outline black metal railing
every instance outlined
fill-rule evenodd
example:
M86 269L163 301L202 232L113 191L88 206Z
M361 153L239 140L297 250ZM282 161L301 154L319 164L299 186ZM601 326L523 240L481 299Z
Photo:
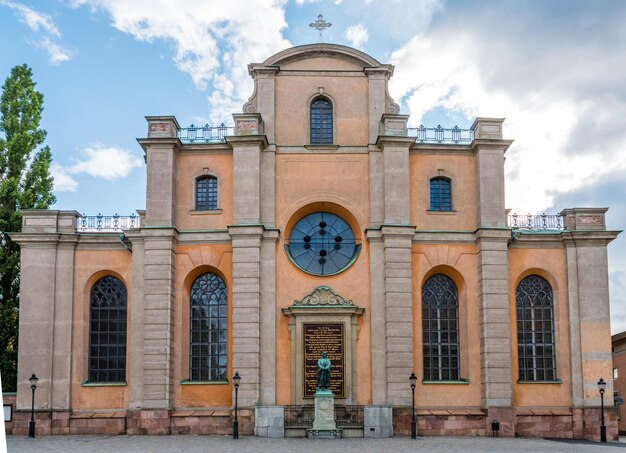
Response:
M290 405L284 407L284 424L285 428L311 428L314 421L314 405Z
M314 420L314 405L291 405L284 407L284 424L285 428L294 428L307 429L312 428ZM335 405L334 409L336 426L342 429L363 429L364 425L364 406L360 405Z
M470 129L462 129L457 126L450 128L445 128L440 125L434 128L428 128L422 125L417 128L407 128L407 136L414 136L416 143L445 143L450 144L467 143L471 143L474 138L474 131Z
M225 137L228 135L234 135L234 126L227 126L223 123L219 126L210 126L206 124L203 126L196 126L193 124L186 128L181 128L178 133L178 137L182 142L187 144L202 143L221 143L225 142Z
M508 216L508 226L514 229L539 230L564 230L565 228L563 218L561 215L548 215L544 213L536 215L529 214L525 215L513 214Z
M130 216L121 216L117 214L111 215L104 215L100 214L93 216L88 216L84 214L79 218L77 225L77 232L120 232L123 230L138 228L140 227L140 217L132 213Z

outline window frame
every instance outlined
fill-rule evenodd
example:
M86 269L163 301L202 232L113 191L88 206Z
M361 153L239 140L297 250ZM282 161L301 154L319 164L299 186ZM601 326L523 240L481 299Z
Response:
M429 211L436 212L453 212L454 210L453 206L452 187L452 179L448 177L440 175L430 178L429 183ZM442 196L442 188L440 182L446 182L448 186L448 198L446 201ZM436 199L433 199L433 184L437 182L436 193Z
M202 174L204 175L197 176L194 181L194 211L214 211L219 210L219 192L220 194L219 185L219 179L216 175L210 174ZM214 190L215 192L214 197L211 197L211 189L210 185L207 185L207 188L204 194L206 197L206 207L199 206L199 184L204 180L209 181L215 181L215 185ZM214 198L214 207L210 203L211 198Z
M518 382L522 383L547 382L560 382L558 375L556 343L555 300L553 287L545 277L532 273L521 279L515 289L515 304L517 339L517 354ZM524 287L531 279L536 280L535 287L539 284L543 286L542 290L546 294L545 299L540 301L543 305L536 305L537 299L542 295L537 293L530 293ZM546 321L549 325L549 330L545 329ZM535 328L538 322L541 328ZM545 313L550 314L547 320ZM527 294L519 294L524 290ZM530 329L526 328L530 322ZM533 299L531 304L528 299ZM551 353L545 352L551 349ZM547 342L546 338L551 338Z
M188 383L199 382L213 382L222 383L228 381L228 348L229 344L228 337L228 310L228 289L224 278L215 272L209 271L200 274L192 282L189 293L188 360L188 370L189 374ZM198 304L198 309L194 309L194 291L198 291L197 295L202 296L201 288L195 289L204 277L214 281L219 287L213 292L217 292L218 304ZM207 307L205 316L199 318L196 324L194 314L200 312L203 306ZM206 328L201 327L201 320L206 320ZM213 342L212 335L215 330L217 339ZM212 326L212 320L216 321L216 330ZM206 292L208 298L212 299L212 293ZM217 357L217 362L213 365L212 358ZM206 334L206 342L201 338ZM217 367L217 373L212 372ZM216 308L215 312L212 308Z
M336 127L335 122L335 102L326 94L317 94L309 101L308 108L308 134L309 144L315 146L325 146L334 145L335 141L335 131ZM329 106L330 118L330 141L324 141L323 130L323 119L320 113L320 124L319 128L320 136L318 143L313 140L313 110L314 112L313 104L319 100L323 100L327 102Z
M462 343L460 319L460 296L458 287L452 278L444 273L440 272L432 275L423 282L422 289L422 340L423 382L466 382L462 377L462 362L461 349ZM428 288L430 284L441 285L437 280L441 280L446 283L453 292L452 301L446 300L446 305L440 305L437 300L428 300L429 292L433 295L433 290ZM448 329L441 328L442 321L447 323ZM431 354L433 347L437 347L437 355ZM431 328L434 320L437 325L435 329ZM443 336L447 336L448 341L441 341ZM434 297L440 298L444 296L440 294ZM447 347L447 352L443 352L444 347ZM436 341L430 340L436 336ZM447 361L447 366L441 365ZM443 311L446 316L441 317ZM434 312L435 316L431 316Z
M87 375L86 383L93 384L113 385L126 382L128 342L128 292L123 280L116 276L108 274L98 278L90 288L87 332L88 336ZM116 308L94 307L94 292L107 281L116 281L117 291L121 291L123 297ZM116 343L106 342L94 344L93 339L105 336L110 339L112 334L118 337L122 336L123 340ZM104 320L110 328L112 319L119 328L115 331L110 330L104 331L100 329L96 332L94 326L97 321L101 326ZM94 361L109 363L113 359L119 366L120 360L124 365L115 367L93 367ZM113 320L109 312L117 312L117 317ZM106 319L101 314L106 311L107 313ZM113 355L108 353L112 350L117 350ZM98 310L98 316L94 316L95 310ZM101 296L107 296L106 292ZM123 329L119 326L123 324ZM103 356L102 351L106 351Z

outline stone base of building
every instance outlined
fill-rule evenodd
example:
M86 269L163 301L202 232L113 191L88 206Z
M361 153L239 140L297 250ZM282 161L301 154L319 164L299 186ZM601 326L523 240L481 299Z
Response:
M593 408L529 408L445 409L416 410L418 436L466 436L531 437L600 440L600 408ZM411 408L401 407L393 407L393 425L394 435L407 436L411 435ZM605 408L605 420L607 440L618 440L617 417L614 407ZM492 430L492 421L498 421L499 429L495 434Z
M234 412L229 409L217 410L195 410L137 410L101 412L91 411L72 412L68 411L35 411L36 436L75 434L148 435L191 434L218 435L232 435ZM29 411L16 411L14 415L11 431L6 434L21 435L28 436L28 428L31 415ZM253 435L254 425L254 411L249 409L241 409L238 413L240 435Z

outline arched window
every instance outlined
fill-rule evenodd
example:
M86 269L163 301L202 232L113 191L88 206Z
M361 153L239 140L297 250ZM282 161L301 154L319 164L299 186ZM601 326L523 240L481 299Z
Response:
M194 282L191 289L190 350L190 380L211 381L223 381L227 379L227 292L225 283L220 277L212 273L206 273L197 278Z
M458 310L458 295L456 286L450 278L442 274L435 274L426 281L422 289L423 356L424 364L424 380L460 380L460 375L459 329Z
M451 181L449 178L441 177L435 177L430 180L430 210L437 211L452 211L451 194Z
M520 282L516 290L517 335L518 339L518 353L519 381L547 381L556 380L556 368L554 330L553 296L550 284L543 278L537 275L529 275Z
M218 208L218 197L217 178L214 176L207 175L209 176L202 176L196 179L196 210L214 210Z
M333 144L333 115L331 102L326 97L318 97L311 102L310 113L310 139L311 144Z
M127 293L124 284L118 279L112 276L105 276L97 281L90 290L89 365L88 382L124 382L126 378L126 348L127 326Z

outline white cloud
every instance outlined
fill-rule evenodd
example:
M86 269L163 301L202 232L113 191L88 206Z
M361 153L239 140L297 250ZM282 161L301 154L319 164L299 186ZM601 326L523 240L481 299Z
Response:
M303 6L305 4L319 3L322 0L296 0L296 4L299 6ZM336 1L335 3L338 4L337 1L338 1L339 1L340 4L342 0L337 0Z
M37 47L44 49L49 55L49 60L50 64L57 65L63 62L70 60L72 55L70 51L64 48L52 40L51 37L59 39L62 36L59 30L49 15L35 10L23 4L9 0L0 0L0 5L7 7L15 11L19 21L27 25L32 31L40 34L40 39L33 41L28 40L29 43L33 44Z
M93 177L102 178L110 181L128 176L133 169L143 165L143 161L131 151L113 146L107 146L100 143L96 143L84 147L82 151L84 158L71 165L62 166L54 162L51 168L51 172L55 180L55 190L72 192L76 191L78 187L78 183L71 175L87 174Z
M0 4L14 10L20 21L29 26L30 30L37 32L42 30L49 34L57 37L57 38L61 36L58 29L49 15L37 11L23 4L9 0L0 0Z
M47 51L49 55L49 60L50 64L57 65L71 59L72 54L69 50L65 49L52 41L47 37L43 37L40 41L36 43L37 46Z
M358 24L353 26L348 27L345 33L345 38L350 42L353 47L357 48L361 48L368 40L368 31L362 24Z
M54 192L75 192L78 187L78 182L68 174L67 169L55 162L53 162L50 169L51 174L54 179Z
M282 37L281 30L285 28L284 7L286 0L277 0L270 2L263 0L235 0L212 5L198 0L189 0L173 2L166 0L146 0L129 2L125 0L74 0L71 5L78 7L85 5L95 11L102 10L108 13L115 28L141 41L166 40L174 43L175 49L173 58L178 69L188 74L198 89L205 90L211 84L209 99L211 120L213 124L229 121L233 112L240 111L243 104L252 93L253 84L247 72L247 64L251 62L261 62L274 53L290 46L289 42Z
M435 27L430 33L414 37L391 55L396 69L390 88L395 97L404 99L410 109L412 125L419 125L424 115L439 107L468 117L506 117L504 138L514 138L515 142L507 154L507 206L522 212L534 212L551 208L556 194L570 191L595 182L611 172L626 172L626 157L622 152L626 144L626 103L621 91L626 84L626 52L618 46L604 46L602 42L560 42L558 49L544 44L542 49L530 37L539 30L506 33L499 29L485 32L484 24L468 22L462 25L452 17L453 30L446 26ZM573 27L571 32L574 37L578 33ZM605 90L611 92L598 95Z
M143 163L141 159L128 150L111 146L107 146L97 143L84 147L83 152L86 158L68 167L67 171L72 174L86 173L92 176L112 180L119 178L128 176L133 168L140 167Z

